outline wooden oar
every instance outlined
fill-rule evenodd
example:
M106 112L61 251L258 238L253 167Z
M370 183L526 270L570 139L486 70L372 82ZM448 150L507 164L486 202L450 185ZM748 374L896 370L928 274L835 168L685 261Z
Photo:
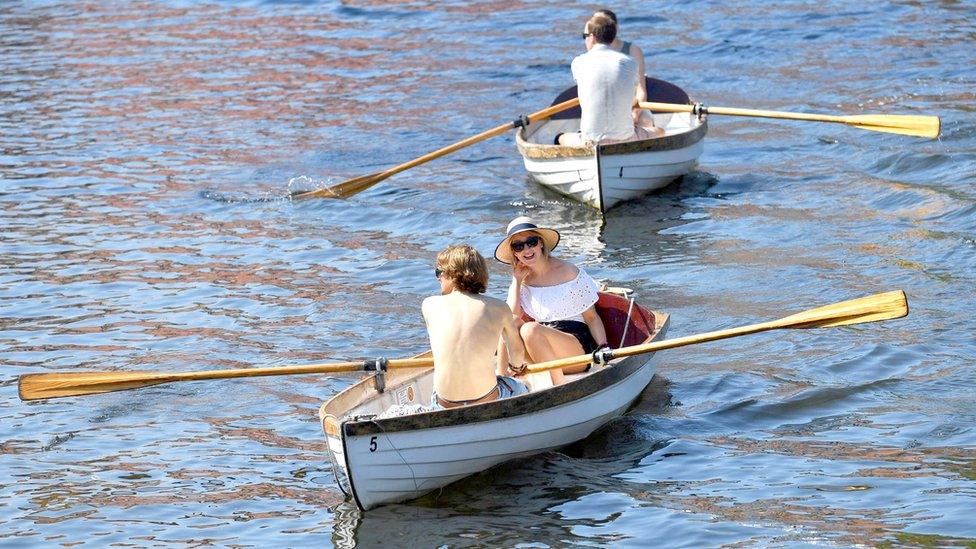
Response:
M357 362L326 363L245 369L235 369L174 373L136 371L132 372L48 373L22 375L19 379L19 394L22 401L73 396L79 396L134 389L172 382L267 376L368 371L375 371L375 361L359 361ZM392 359L387 361L387 369L433 367L433 358Z
M715 107L706 107L702 105L689 105L649 102L640 102L639 107L660 112L681 112L769 118L840 123L867 130L930 138L938 138L941 124L939 117L923 115L888 115L878 114L842 116L733 108Z
M608 359L623 357L751 334L770 330L831 327L872 322L904 317L908 314L907 299L903 291L897 290L842 302L802 312L777 320L735 328L621 348L610 351ZM531 373L586 364L592 361L592 355L580 355L531 365L526 369Z
M546 119L558 113L578 105L578 98L574 98L547 108L484 132L384 171L357 177L326 188L308 191L296 192L290 196L294 199L317 198L346 198L356 194L398 173L448 154L468 146L498 135L531 122Z
M360 361L246 369L218 370L180 373L137 372L47 373L22 375L19 380L19 394L22 401L72 396L79 396L132 389L173 382L283 375L375 371L377 361ZM903 291L893 291L817 308L775 321L612 350L610 358L622 357L783 328L809 328L841 326L899 318L908 314L907 300ZM527 370L531 373L589 363L592 358L591 354L530 365ZM433 358L389 359L386 368L421 368L433 366Z

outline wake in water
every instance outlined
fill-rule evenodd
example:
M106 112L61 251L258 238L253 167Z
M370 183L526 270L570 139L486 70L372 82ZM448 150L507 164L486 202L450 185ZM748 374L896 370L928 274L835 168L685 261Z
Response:
M304 175L289 179L286 189L287 193L280 195L267 190L262 196L254 196L243 194L235 194L223 193L211 190L204 190L199 193L202 198L228 204L249 203L266 203L290 200L299 194L324 188L332 185L332 179L324 180L314 179Z

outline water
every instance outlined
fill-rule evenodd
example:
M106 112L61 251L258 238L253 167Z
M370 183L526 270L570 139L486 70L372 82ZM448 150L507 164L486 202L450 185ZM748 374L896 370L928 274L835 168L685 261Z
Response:
M442 546L743 545L974 544L976 458L973 296L976 285L976 77L972 2L692 2L674 6L616 3L624 37L643 46L650 74L675 82L708 105L840 114L935 114L943 119L942 139L929 141L826 124L713 117L698 171L663 192L599 215L528 181L509 133L407 171L345 201L285 201L289 189L321 186L391 167L546 106L570 82L569 61L582 49L578 28L595 5L552 6L548 3L118 2L3 2L0 6L0 491L0 545ZM447 244L464 240L490 254L510 218L525 213L565 235L558 252L612 285L633 287L645 304L672 313L672 337L762 321L828 303L901 287L908 293L912 314L903 320L837 329L766 334L667 351L648 390L630 413L579 444L476 476L422 501L359 513L343 500L329 470L316 413L320 403L353 381L350 376L302 376L174 384L98 396L25 403L17 398L16 377L29 372L104 370L189 371L413 354L426 348L419 303L438 288L430 272L434 254ZM506 271L494 263L489 294L504 295Z

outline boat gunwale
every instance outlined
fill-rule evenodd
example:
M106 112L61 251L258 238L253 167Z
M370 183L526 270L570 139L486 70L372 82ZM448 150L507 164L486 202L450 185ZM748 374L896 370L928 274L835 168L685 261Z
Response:
M591 157L598 153L602 155L617 155L647 152L662 152L682 149L693 145L704 139L707 133L707 120L701 120L699 125L679 133L646 139L627 141L616 143L578 147L550 144L533 143L526 140L524 136L525 128L520 128L516 135L516 145L523 158L534 160L564 160Z
M344 421L335 418L340 424L343 437L386 434L456 426L517 417L548 409L581 399L634 373L653 358L653 352L650 356L636 355L615 360L609 365L583 377L564 384L539 391L484 403L380 419L374 417L362 420L348 419ZM669 321L669 314L647 310L637 305L643 313L654 318L654 331L642 343L652 342L666 331Z

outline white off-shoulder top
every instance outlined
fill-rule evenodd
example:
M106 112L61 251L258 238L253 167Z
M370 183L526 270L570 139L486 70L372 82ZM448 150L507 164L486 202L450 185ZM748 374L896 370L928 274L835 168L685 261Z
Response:
M520 301L523 311L539 322L550 322L560 320L570 320L583 321L582 313L598 301L598 288L595 281L581 268L579 268L577 277L568 282L552 286L536 287L523 284L520 289Z

